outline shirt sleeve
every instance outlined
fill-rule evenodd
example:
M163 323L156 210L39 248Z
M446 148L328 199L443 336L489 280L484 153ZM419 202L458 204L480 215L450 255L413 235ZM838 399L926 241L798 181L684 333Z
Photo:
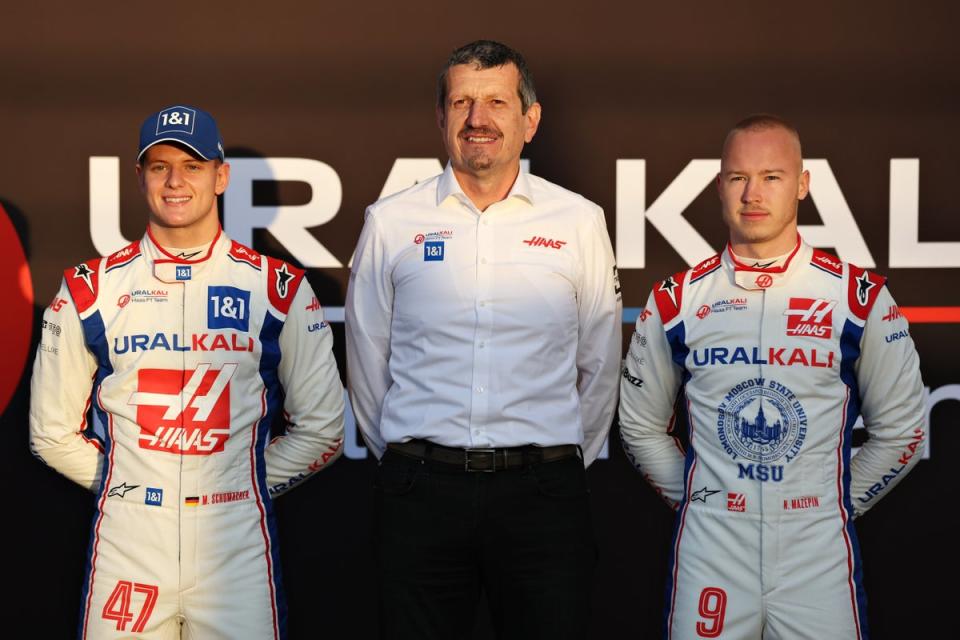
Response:
M349 280L345 310L348 390L357 425L367 446L377 458L382 457L387 445L379 431L384 399L393 382L389 371L390 339L394 292L383 235L376 218L368 208L364 226L359 239Z
M71 480L93 491L99 488L103 462L102 445L96 437L88 437L89 426L87 421L97 361L86 345L81 322L66 283L62 283L52 305L44 311L40 343L36 354L31 382L31 393L29 414L30 434L30 447L33 455Z
M670 506L676 508L683 496L685 456L678 440L671 435L674 426L676 401L681 382L682 369L672 360L672 353L652 292L645 308L638 318L631 340L620 383L621 395L619 414L621 440L629 460Z
M579 327L576 360L578 374L577 385L584 436L583 452L585 465L592 463L598 455L608 435L617 404L618 376L621 362L622 308L620 288L613 252L602 209L596 208L589 231L581 239L584 252L581 265L583 276L578 296L579 308Z
M330 464L342 453L344 406L342 385L332 349L333 341L331 329L324 319L322 309L312 303L316 296L305 278L299 286L279 337L281 357L278 369L279 380L285 392L284 411L288 422L286 434L273 440L265 452L268 485L272 496L278 495Z
M856 380L860 395L862 417L869 436L868 440L851 461L851 486L855 515L859 516L868 510L907 474L919 461L923 452L925 436L924 388L919 367L919 358L909 332L908 321L896 311L896 304L885 286L881 291L867 318L861 342L861 354L855 365ZM885 314L896 317L884 318Z

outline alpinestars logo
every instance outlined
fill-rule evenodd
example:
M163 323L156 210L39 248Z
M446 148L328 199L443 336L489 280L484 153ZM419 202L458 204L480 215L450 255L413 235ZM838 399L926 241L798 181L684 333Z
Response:
M83 262L75 267L74 278L82 278L92 293L94 289L91 278L94 272Z
M663 280L659 286L659 290L668 294L675 307L678 307L677 302L675 288L680 285L676 282L671 275L668 279Z
M857 291L857 299L861 305L866 305L869 299L869 293L872 288L876 286L876 283L871 281L868 276L868 272L865 271L860 277L856 278L858 284Z
M229 435L230 417L230 381L237 369L238 364L226 364L219 370L211 369L211 365L205 363L190 371L163 369L141 369L138 375L138 390L131 395L129 403L137 406L137 422L140 426L139 448L186 455L209 455L223 450Z
M567 242L565 241L549 239L539 236L532 236L531 238L521 241L531 247L537 247L539 246L556 249L561 249Z
M786 336L806 336L827 339L832 336L832 310L837 306L837 301L822 299L790 298L788 309L784 311L787 321Z
M280 298L286 298L289 290L288 284L294 276L288 270L286 263L284 263L274 271L277 277L276 284L276 291Z
M720 490L711 490L705 486L699 490L694 491L691 496L691 502L696 501L700 501L706 503L709 497L715 494L720 493Z
M139 485L127 485L125 481L121 485L117 485L109 489L108 497L117 497L124 498L126 494L130 491L139 487Z

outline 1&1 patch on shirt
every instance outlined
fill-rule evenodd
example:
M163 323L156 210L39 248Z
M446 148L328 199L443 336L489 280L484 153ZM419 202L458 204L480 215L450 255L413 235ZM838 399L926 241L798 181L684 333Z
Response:
M424 243L424 261L443 261L444 257L444 241L429 241Z

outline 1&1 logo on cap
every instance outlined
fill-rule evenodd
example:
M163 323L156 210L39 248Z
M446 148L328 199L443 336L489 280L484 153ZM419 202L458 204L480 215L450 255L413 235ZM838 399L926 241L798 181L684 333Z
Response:
M194 127L196 119L196 111L190 108L177 106L166 109L158 113L157 120L156 135L177 131L192 135L194 131Z

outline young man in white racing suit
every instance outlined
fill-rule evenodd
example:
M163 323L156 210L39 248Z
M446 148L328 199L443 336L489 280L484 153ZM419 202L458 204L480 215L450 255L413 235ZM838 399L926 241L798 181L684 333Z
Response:
M146 236L108 257L89 260L66 270L61 288L44 315L42 338L34 366L30 415L31 448L35 455L62 474L97 493L83 596L80 638L284 638L285 611L272 499L332 462L340 455L343 429L343 391L332 350L332 335L303 271L230 240L221 231L216 199L228 187L229 169L215 121L201 109L178 105L162 110L143 122L136 171L150 210ZM281 410L288 423L285 434L271 440L271 422ZM100 428L87 424L91 407Z
M727 135L717 185L731 239L724 252L656 284L635 327L621 383L620 433L629 458L667 502L678 509L668 583L665 628L666 638L779 639L862 639L868 636L858 543L851 520L873 506L920 460L924 439L923 389L917 356L908 328L881 276L847 263L804 243L797 233L797 205L808 193L809 173L803 170L799 136L793 127L777 117L762 115L743 120ZM676 402L683 401L689 420L689 445L685 453L672 435ZM870 440L852 457L852 428L862 414Z

